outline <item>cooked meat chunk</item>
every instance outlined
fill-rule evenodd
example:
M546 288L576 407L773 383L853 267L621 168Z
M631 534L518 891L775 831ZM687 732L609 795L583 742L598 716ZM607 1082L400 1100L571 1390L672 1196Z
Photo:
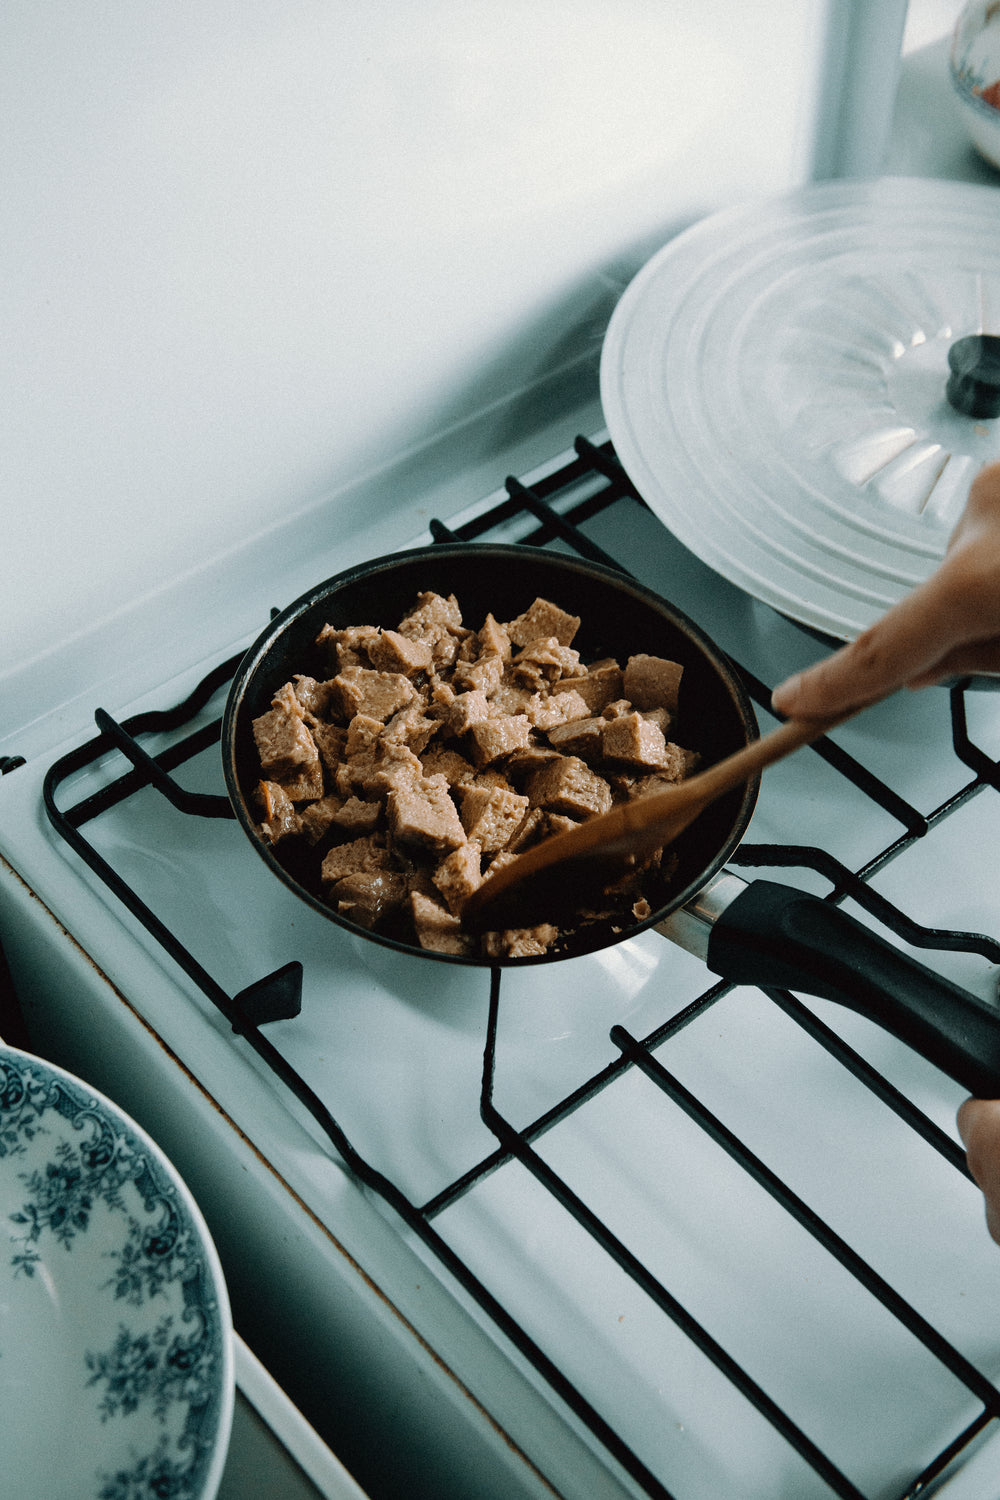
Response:
M294 693L303 714L311 722L324 720L329 714L332 690L329 682L318 682L314 677L299 675L294 678Z
M383 744L397 743L404 745L418 755L424 751L432 737L437 733L441 726L441 721L426 714L419 702L414 702L391 717L381 738Z
M603 753L603 732L608 721L595 717L582 717L563 723L558 723L547 730L548 743L555 749L565 754L576 756L588 762L598 761Z
M531 725L526 715L504 715L475 721L470 727L468 735L470 750L474 764L478 767L485 766L516 750L526 747L530 743Z
M527 610L505 627L512 644L522 647L535 640L553 637L563 646L570 646L580 626L580 618L564 611L552 602L537 597Z
M263 771L275 780L302 773L318 760L318 752L312 736L303 719L302 708L291 685L286 683L274 696L271 709L253 721L253 733Z
M338 845L327 852L321 865L321 878L324 884L332 884L350 875L392 869L392 858L386 845L376 835L366 835L344 844Z
M426 775L443 774L451 787L456 787L466 782L471 782L476 774L475 769L469 760L455 749L432 745L420 759Z
M369 644L368 654L372 667L382 672L400 673L408 677L413 677L429 669L434 658L429 642L409 637L392 630L384 630Z
M369 644L378 638L379 632L377 627L369 625L354 626L339 630L325 624L317 639L317 643L331 668L331 676L335 670L342 670L350 666L370 666L370 659L368 653Z
M560 644L555 636L530 641L513 659L512 668L515 678L530 684L537 689L543 684L552 684L564 676L573 677L579 674L580 661L578 652Z
M461 611L456 597L452 594L446 598L433 592L420 593L413 609L404 617L399 626L400 633L407 636L418 637L425 633L434 635L442 629L457 632L463 627Z
M351 666L346 668L333 679L331 686L338 699L344 718L349 720L360 714L383 722L416 700L417 694L409 679L401 673L384 672L358 666Z
M546 695L540 692L533 695L525 710L530 721L535 728L545 731L574 720L583 720L589 713L588 705L576 691L558 694Z
M394 838L401 843L440 853L459 847L467 838L443 774L418 779L408 786L401 783L394 785L386 800L386 813L389 828Z
M454 735L459 736L465 733L474 724L487 720L490 716L490 705L484 693L476 688L457 694L447 712L446 722L448 730Z
M554 693L575 691L584 699L591 714L599 714L611 702L623 696L623 671L616 661L606 659L589 666L584 677L564 677L554 684Z
M356 796L352 796L335 811L331 820L338 828L356 835L373 832L379 826L381 817L381 805L376 801L364 801Z
M456 790L462 824L469 839L477 841L483 853L495 853L505 846L523 819L529 807L528 798L504 787L489 788L465 783Z
M492 614L488 614L484 623L476 635L480 654L498 656L505 662L509 661L511 656L511 640L505 627L497 622Z
M489 700L490 706L495 713L516 715L527 712L532 702L539 696L532 684L516 681L508 670Z
M432 951L456 954L467 954L473 951L474 940L462 930L460 918L452 913L444 906L419 891L412 891L410 898L413 921L417 941L422 948Z
M679 664L656 656L640 654L630 657L625 668L623 682L623 696L629 699L638 711L660 707L676 712L678 704L678 692L683 670Z
M370 930L399 908L409 895L409 883L405 873L389 870L349 874L331 886L328 896L343 916Z
M530 777L527 786L527 794L532 807L565 814L580 820L610 810L612 803L611 789L607 781L590 768L579 757L569 756L551 762Z
M300 832L299 816L291 799L280 784L263 780L258 785L256 799L262 815L261 829L267 841L272 844L289 835Z
M503 679L505 662L499 655L487 653L472 660L460 662L455 668L454 679L455 686L460 690L478 690L489 698L495 693Z
M530 929L510 929L486 934L484 946L487 956L494 958L540 956L550 948L560 935L558 930L553 924L541 924Z
M334 774L344 757L347 741L347 730L343 727L329 722L310 722L310 731L319 754L320 760L324 768Z
M444 898L449 910L455 915L459 915L464 901L481 882L481 863L482 849L476 841L471 840L450 853L437 868L432 877L434 885Z
M333 825L337 814L344 804L344 799L334 792L306 806L300 816L300 826L309 843L315 844L328 833Z
M645 719L639 713L631 713L606 721L602 736L603 753L607 759L627 766L654 769L664 767L667 763L666 745L662 731L656 723Z

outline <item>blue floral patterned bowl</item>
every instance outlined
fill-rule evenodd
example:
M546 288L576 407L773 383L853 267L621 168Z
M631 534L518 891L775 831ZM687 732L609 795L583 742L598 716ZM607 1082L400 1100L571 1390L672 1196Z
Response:
M970 0L959 14L952 36L949 57L951 78L958 105L973 144L983 158L1000 169L1000 0Z
M62 1070L14 1049L0 1048L0 1488L5 1495L50 1500L212 1500L220 1483L228 1446L234 1391L232 1328L227 1292L218 1258L195 1201L159 1148L117 1106Z

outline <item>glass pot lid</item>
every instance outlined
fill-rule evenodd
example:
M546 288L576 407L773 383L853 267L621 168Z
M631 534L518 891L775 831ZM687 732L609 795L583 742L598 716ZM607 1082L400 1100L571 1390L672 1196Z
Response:
M611 317L602 352L601 393L605 419L619 458L644 499L683 544L719 573L792 618L838 640L851 639L936 568L976 472L1000 454L1000 188L929 180L885 179L817 183L782 198L715 213L668 243L633 279Z

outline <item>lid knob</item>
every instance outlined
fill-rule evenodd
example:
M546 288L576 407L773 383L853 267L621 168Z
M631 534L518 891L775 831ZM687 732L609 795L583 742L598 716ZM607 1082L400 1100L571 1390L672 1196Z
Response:
M1000 337L984 334L963 337L950 346L948 357L949 366L952 372L946 387L947 400L958 411L973 418L993 418L1000 415Z

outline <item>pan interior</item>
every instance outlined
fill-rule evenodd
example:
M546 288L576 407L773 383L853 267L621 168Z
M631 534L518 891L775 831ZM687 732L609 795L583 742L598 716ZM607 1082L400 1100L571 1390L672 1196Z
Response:
M630 655L643 653L668 657L684 666L677 720L670 737L711 763L738 748L757 733L753 713L742 686L726 658L688 618L654 594L611 570L576 558L525 546L442 544L381 559L321 583L278 616L246 655L231 688L223 729L224 771L236 814L260 854L282 880L324 915L353 931L424 956L480 964L488 961L428 953L395 934L371 933L348 921L324 901L319 883L278 847L267 846L257 832L253 796L260 774L251 722L270 708L273 694L296 674L329 676L314 644L323 625L395 627L423 591L456 596L466 626L477 630L489 612L502 621L517 617L540 595L582 619L574 644L585 663L613 655L624 664ZM655 923L696 892L733 851L749 819L757 791L755 783L720 800L676 843L677 866L669 881L647 891L653 914L624 933L592 925L568 936L542 959L513 959L504 962L523 964L588 952Z

